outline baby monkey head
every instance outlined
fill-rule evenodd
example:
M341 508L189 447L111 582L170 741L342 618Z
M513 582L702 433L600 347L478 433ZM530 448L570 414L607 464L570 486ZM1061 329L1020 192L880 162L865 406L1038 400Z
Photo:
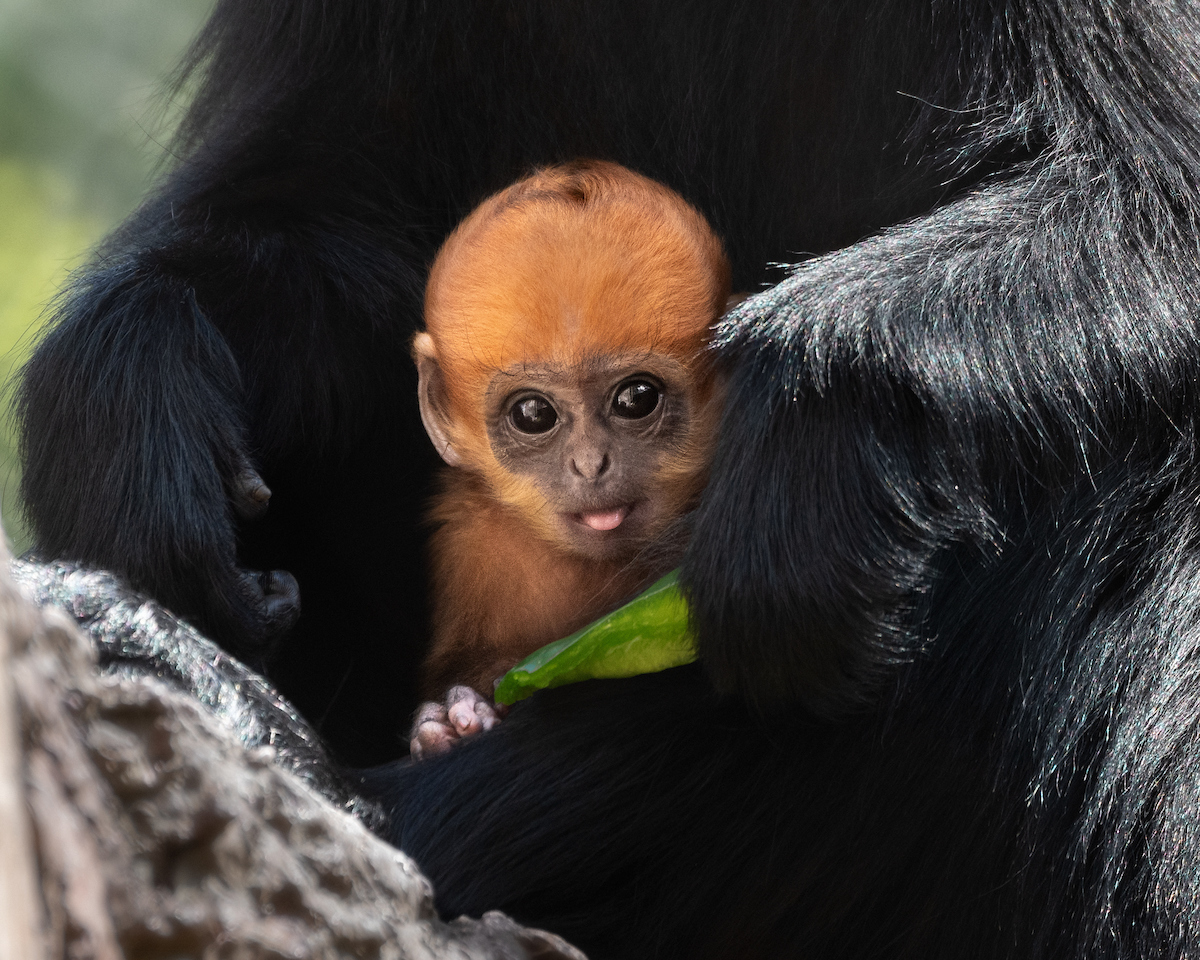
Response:
M476 474L495 499L521 517L532 533L578 555L616 559L634 552L694 503L704 483L722 397L706 345L729 295L729 267L720 243L702 216L669 188L612 163L583 161L539 171L486 200L448 237L431 270L425 301L426 331L414 338L422 421L447 464Z

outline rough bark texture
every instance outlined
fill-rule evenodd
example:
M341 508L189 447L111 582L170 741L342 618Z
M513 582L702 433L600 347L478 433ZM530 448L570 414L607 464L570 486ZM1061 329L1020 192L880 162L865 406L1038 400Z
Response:
M29 610L12 603L12 592L0 593L0 958L36 958L41 949L36 920L38 913L34 863L26 810L20 735L11 682L11 653L10 634L23 631L10 626L23 611L28 619ZM0 541L0 555L5 552Z
M445 924L435 914L430 886L408 857L385 844L278 763L272 747L248 748L202 704L154 678L98 672L94 644L65 612L49 607L38 610L19 593L0 564L0 956L18 958L307 958L582 957L573 948L548 934L522 929L500 914Z

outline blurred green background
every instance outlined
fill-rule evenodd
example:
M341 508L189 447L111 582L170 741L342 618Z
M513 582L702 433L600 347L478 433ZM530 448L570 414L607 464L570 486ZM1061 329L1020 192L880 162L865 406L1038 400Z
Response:
M11 378L34 343L47 306L71 270L83 265L91 248L134 207L162 166L164 149L181 106L166 99L166 80L212 5L212 0L0 0L0 375L5 385L0 433L0 516L16 551L26 549L29 539L18 510L19 466L11 417Z

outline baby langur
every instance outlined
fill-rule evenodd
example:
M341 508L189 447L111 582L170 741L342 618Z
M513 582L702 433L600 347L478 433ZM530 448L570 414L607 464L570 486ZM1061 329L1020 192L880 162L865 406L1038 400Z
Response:
M440 493L432 508L433 644L424 667L425 702L415 720L410 744L414 758L445 749L457 738L495 724L499 710L491 705L494 682L523 657L617 607L676 562L651 549L672 523L695 504L705 482L721 401L721 387L705 345L729 295L729 267L722 246L702 216L670 189L613 163L583 161L541 170L484 201L447 239L431 270L425 301L425 330L413 340L422 422L445 463Z

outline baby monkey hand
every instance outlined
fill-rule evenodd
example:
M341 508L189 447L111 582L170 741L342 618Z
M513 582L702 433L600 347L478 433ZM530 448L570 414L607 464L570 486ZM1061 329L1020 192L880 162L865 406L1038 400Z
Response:
M413 760L418 760L448 751L454 743L464 737L492 729L508 712L508 707L490 702L469 686L460 685L450 688L441 702L426 702L418 709L413 725L410 742L410 753Z

